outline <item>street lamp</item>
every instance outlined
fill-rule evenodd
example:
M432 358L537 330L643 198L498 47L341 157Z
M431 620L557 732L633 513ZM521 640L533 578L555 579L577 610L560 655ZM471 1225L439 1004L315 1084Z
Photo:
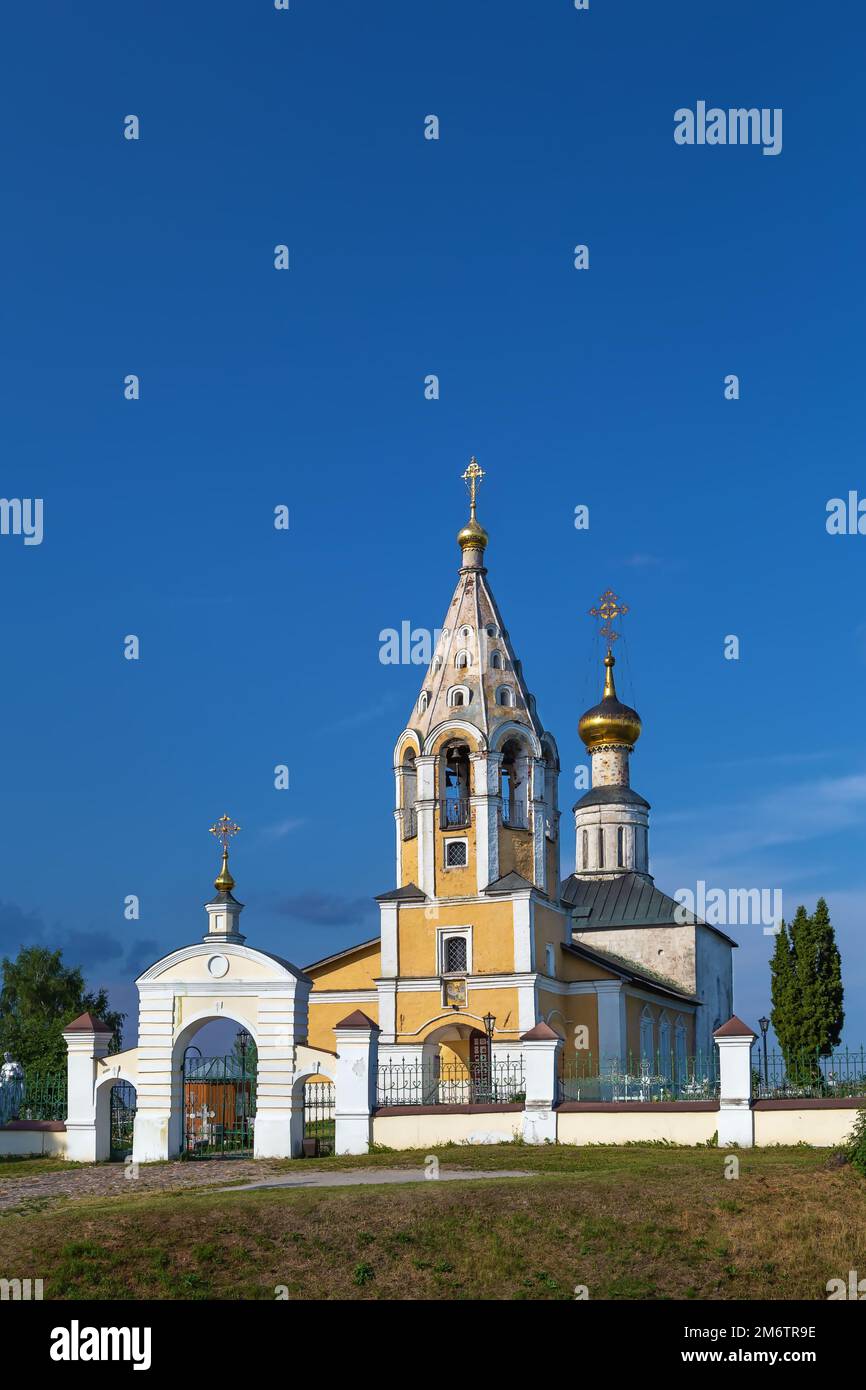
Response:
M768 1075L767 1033L768 1032L770 1021L767 1017L761 1017L759 1021L763 1042L764 1066L764 1078L765 1090L769 1090Z
M489 1094L488 1099L492 1101L494 1092L493 1077L493 1063L492 1044L494 1028L496 1019L491 1013L487 1013L483 1018L484 1025L487 1038L487 1060L488 1082Z

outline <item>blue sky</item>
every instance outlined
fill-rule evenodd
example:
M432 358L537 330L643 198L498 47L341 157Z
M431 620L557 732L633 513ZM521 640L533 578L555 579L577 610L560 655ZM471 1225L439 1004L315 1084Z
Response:
M866 808L864 537L826 534L827 499L866 489L862 439L862 15L852 7L733 3L709 15L694 4L457 2L424 5L241 1L230 3L18 7L6 21L2 353L3 496L44 498L44 543L1 536L4 745L0 807L0 951L34 940L57 944L129 1009L133 973L169 948L198 938L217 861L207 827L226 809L244 826L232 858L249 941L304 963L376 933L372 895L393 886L392 750L421 682L420 668L379 662L382 628L441 625L455 578L465 499L459 476L473 452L488 472L480 503L492 583L533 693L563 755L562 807L571 806L579 715L601 690L589 606L609 584L631 604L621 688L645 720L632 782L652 803L652 864L659 886L781 887L787 913L826 894L842 945L849 1041L866 1041L863 838ZM674 110L697 103L783 109L783 152L674 144ZM767 1006L768 937L744 926L736 962L737 1010L752 1023ZM563 872L573 867L573 832L563 817ZM141 400L123 400L126 374L140 374ZM590 270L572 268L575 244L590 246ZM273 507L290 507L289 532L273 530ZM123 919L125 896L140 895L140 921ZM740 661L723 659L725 635L740 637ZM275 764L290 766L290 789L273 789ZM122 657L127 633L141 639L139 662ZM740 400L723 399L726 374L739 374ZM575 505L590 506L590 530L574 530ZM440 376L440 400L424 400L426 374ZM272 267L278 243L290 247L290 271ZM142 122L138 142L122 138L128 113ZM441 120L439 141L422 138L427 114Z

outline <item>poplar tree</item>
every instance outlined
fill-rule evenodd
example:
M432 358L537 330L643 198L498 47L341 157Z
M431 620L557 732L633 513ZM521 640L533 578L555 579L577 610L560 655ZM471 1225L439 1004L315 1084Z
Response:
M818 900L814 914L808 915L804 906L799 906L790 925L782 922L771 963L772 1011L770 1018L791 1078L802 1069L810 1075L817 1073L817 1057L830 1054L839 1043L844 1019L841 961L826 901L823 897Z

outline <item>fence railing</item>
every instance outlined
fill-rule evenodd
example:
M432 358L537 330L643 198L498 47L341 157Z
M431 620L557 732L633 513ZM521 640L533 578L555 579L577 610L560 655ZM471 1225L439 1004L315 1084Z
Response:
M838 1050L823 1056L815 1051L801 1051L785 1055L780 1051L767 1052L766 1060L759 1042L752 1052L753 1092L756 1098L769 1099L839 1097L853 1097L866 1096L866 1048Z
M587 1050L564 1062L559 1079L558 1096L560 1101L630 1102L712 1100L719 1095L718 1059L711 1054L690 1056L657 1053L652 1056L605 1059L600 1060Z
M441 828L466 827L470 825L471 815L471 808L469 799L444 799L440 803Z
M377 1080L377 1105L424 1105L520 1103L525 1097L523 1056L519 1055L494 1056L491 1069L485 1064L468 1068L459 1063L443 1063L434 1058L430 1061L389 1062L379 1066Z
M502 823L510 829L528 829L528 812L526 806L518 803L510 803L506 797L502 802Z
M0 1089L0 1125L16 1120L65 1121L67 1114L67 1072L25 1072L23 1080L7 1082Z

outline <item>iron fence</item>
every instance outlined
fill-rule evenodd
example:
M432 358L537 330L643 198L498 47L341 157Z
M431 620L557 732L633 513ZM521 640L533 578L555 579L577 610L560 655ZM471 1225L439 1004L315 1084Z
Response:
M412 1105L487 1104L518 1103L525 1099L524 1065L522 1054L512 1055L494 1055L491 1065L484 1062L467 1067L460 1063L444 1063L437 1058L384 1063L378 1067L377 1088L377 1105Z
M0 1124L16 1120L59 1121L65 1120L67 1115L67 1072L42 1072L25 1070L23 1081L7 1083L0 1090Z
M770 1099L840 1097L866 1097L866 1048L854 1049L848 1048L823 1055L816 1051L806 1050L785 1054L780 1051L768 1052L765 1058L759 1045L752 1054L753 1080L753 1092L756 1097Z
M335 1142L335 1088L332 1082L308 1082L304 1086L304 1140L309 1141L309 1148L314 1156L334 1153ZM305 1154L308 1146L305 1142Z
M629 1055L623 1059L599 1059L588 1051L577 1054L564 1063L559 1077L558 1096L559 1101L634 1102L712 1100L720 1094L717 1057L711 1054L698 1054L691 1056L663 1053L640 1057Z

